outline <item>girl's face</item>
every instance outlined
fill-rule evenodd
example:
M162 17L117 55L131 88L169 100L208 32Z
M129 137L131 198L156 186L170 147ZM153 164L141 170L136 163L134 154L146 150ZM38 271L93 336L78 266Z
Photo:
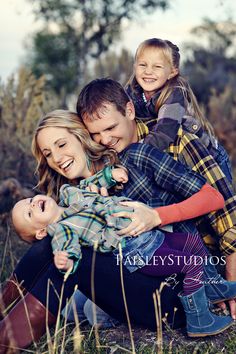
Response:
M170 64L162 52L162 51L156 48L145 48L138 56L134 65L135 75L136 79L138 83L142 88L144 92L146 97L149 98L160 88L165 84L167 80L177 75L179 69L172 68Z
M92 175L88 168L85 153L81 143L75 135L69 132L66 128L50 127L46 127L39 132L37 138L37 142L40 149L48 164L53 170L67 178L67 179L72 180L81 177L86 178Z

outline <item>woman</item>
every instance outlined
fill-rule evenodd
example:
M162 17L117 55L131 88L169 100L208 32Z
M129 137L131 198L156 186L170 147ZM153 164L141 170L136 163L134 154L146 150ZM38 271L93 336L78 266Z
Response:
M112 316L122 322L127 321L120 277L120 270L114 257L110 254L95 254L94 284L91 286L91 273L93 260L93 250L84 247L82 252L83 256L78 270L64 281L64 277L54 266L50 238L46 237L45 239L34 244L18 264L14 273L14 278L25 288L26 294L0 323L0 343L1 353L5 353L8 347L26 348L33 340L37 341L45 331L46 324L51 325L55 323L56 317L77 286L87 296L91 299L94 292L96 304ZM87 131L75 113L57 110L48 114L40 121L33 140L32 149L38 163L37 170L39 174L39 180L38 187L49 195L58 196L60 186L65 182L78 183L79 179L93 174L102 168L107 160L114 160L113 152L109 151L92 141ZM157 321L155 314L153 295L165 278L156 279L137 272L131 274L123 268L123 276L126 300L131 324L139 324L155 330ZM194 172L187 170L181 165L174 161L174 165L179 172L177 179L181 174L185 176L186 182L191 184L191 180L198 181L197 186L189 199L196 197L200 198L205 207L204 211L193 207L192 217L212 211L216 208L215 202L216 192L219 198L219 193L212 188L205 185L205 179ZM167 321L175 327L182 325L184 316L177 294L180 289L179 280L174 278L169 287L165 286L162 291L161 301L162 313L167 315ZM11 294L8 299L15 300L19 292L12 282L8 282L2 297L6 307L9 303L5 294ZM154 209L154 218L160 220L158 210L163 214L164 206ZM81 148L86 152L88 159L81 159ZM62 302L61 307L58 295L63 289ZM169 216L169 223L178 220L172 220ZM189 196L182 195L182 200ZM164 158L171 159L167 154Z

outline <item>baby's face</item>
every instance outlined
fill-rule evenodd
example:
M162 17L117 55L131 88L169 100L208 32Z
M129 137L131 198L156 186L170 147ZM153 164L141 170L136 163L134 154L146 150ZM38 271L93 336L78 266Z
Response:
M56 202L50 197L43 195L37 195L33 198L24 199L20 201L14 206L12 214L13 218L13 222L16 228L25 232L34 234L38 230L42 229L46 227L50 224L57 221L60 217L61 211Z

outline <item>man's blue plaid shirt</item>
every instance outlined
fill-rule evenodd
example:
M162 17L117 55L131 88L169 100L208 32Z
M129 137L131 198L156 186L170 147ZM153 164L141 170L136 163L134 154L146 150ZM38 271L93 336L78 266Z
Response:
M191 196L195 193L199 191L206 182L206 179L184 165L176 161L167 154L162 152L158 149L149 145L141 143L137 143L131 145L119 154L119 158L122 164L126 167L129 172L129 179L121 193L127 197L144 203L152 207L157 207L177 203ZM195 224L190 221L173 224L173 232L196 232Z

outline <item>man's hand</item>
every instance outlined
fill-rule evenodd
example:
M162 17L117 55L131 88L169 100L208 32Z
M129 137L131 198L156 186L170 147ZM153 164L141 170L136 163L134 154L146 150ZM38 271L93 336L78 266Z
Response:
M157 211L142 203L136 202L126 201L128 202L120 202L120 204L128 206L133 208L135 210L132 212L127 212L123 211L118 213L113 214L114 217L122 217L131 219L131 223L125 228L116 233L121 236L128 235L133 236L137 236L141 233L148 231L161 224L161 220Z
M125 171L123 167L122 169L120 166L120 168L116 168L112 169L112 177L115 181L123 183L127 183L128 181L128 175L126 171Z
M55 265L58 269L68 271L66 270L72 269L74 264L73 260L72 260L68 258L68 253L64 251L56 251L54 254L54 263Z
M230 255L226 257L226 279L229 281L236 281L236 252L235 252ZM235 299L229 301L230 312L233 319L236 319L236 304Z

